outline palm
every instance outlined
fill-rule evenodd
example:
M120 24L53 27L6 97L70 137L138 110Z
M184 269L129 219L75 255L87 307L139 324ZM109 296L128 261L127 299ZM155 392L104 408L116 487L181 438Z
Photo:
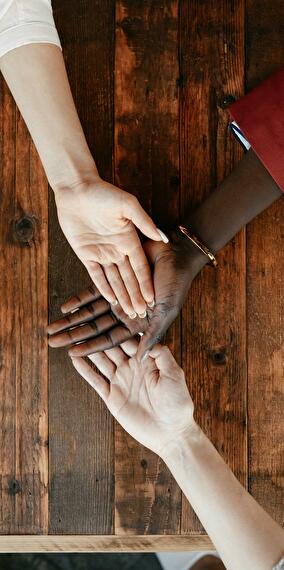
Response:
M125 218L123 211L123 202L120 195L120 191L108 183L104 182L101 188L89 188L84 190L84 194L79 196L76 207L69 195L67 200L60 200L58 204L58 215L61 226L70 244L87 269L92 273L92 263L95 262L106 265L112 263L120 263L126 255L130 255L134 247L141 245L133 223Z
M149 357L144 365L141 365L136 356L126 360L122 363L117 355L123 353L121 349L112 349L103 355L99 353L93 354L90 358L98 368L107 376L109 372L105 370L105 361L109 359L116 363L113 374L109 374L110 381L107 393L104 399L109 410L126 431L141 443L159 454L162 450L173 437L173 433L177 436L186 430L190 419L193 413L193 406L186 385L183 372L179 367L166 347L158 347L160 358L166 359L166 371L159 370L154 358ZM96 373L91 371L95 378Z

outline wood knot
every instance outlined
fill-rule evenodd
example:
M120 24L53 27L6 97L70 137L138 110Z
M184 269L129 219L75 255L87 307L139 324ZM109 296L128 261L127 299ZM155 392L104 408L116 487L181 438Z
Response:
M210 356L214 364L218 365L222 365L226 364L227 360L226 348L221 348L217 350L213 350L210 352Z
M178 187L180 183L180 179L178 175L174 175L170 177L170 185L173 186L174 186Z
M182 87L183 86L185 82L185 78L183 74L180 74L178 78L176 80L176 85L177 89L178 87Z
M14 222L14 234L16 239L20 244L24 246L28 246L30 241L33 240L35 232L35 219L30 216L24 216Z
M9 481L8 486L8 491L9 495L14 495L18 494L21 490L21 486L19 481L14 478L13 478Z
M227 108L236 101L236 99L233 95L229 94L228 95L224 95L221 99L219 103L219 105L222 109L226 109Z
M147 467L147 461L144 459L142 459L140 463L142 468L146 469Z

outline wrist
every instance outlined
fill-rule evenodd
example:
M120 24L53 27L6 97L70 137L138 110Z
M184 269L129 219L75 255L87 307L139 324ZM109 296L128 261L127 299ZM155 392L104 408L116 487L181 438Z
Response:
M203 442L204 435L201 429L194 419L192 419L189 424L187 429L181 434L175 434L175 437L170 441L167 444L163 449L160 454L161 457L172 472L176 466L184 462L184 458L195 448L199 446L202 446Z
M102 180L100 177L96 168L90 168L89 170L81 171L77 170L72 173L72 176L64 177L61 179L58 178L57 181L52 184L52 188L54 192L56 198L59 197L69 191L74 195L83 193L92 186L93 187L102 182Z
M96 165L84 139L80 141L77 136L76 145L62 141L60 148L56 154L56 158L54 153L50 160L50 164L46 164L46 171L50 185L55 194L68 189L76 191L84 186L100 179Z
M177 228L170 232L170 239L172 245L182 257L188 270L189 276L192 281L195 277L208 262L208 257L202 252Z

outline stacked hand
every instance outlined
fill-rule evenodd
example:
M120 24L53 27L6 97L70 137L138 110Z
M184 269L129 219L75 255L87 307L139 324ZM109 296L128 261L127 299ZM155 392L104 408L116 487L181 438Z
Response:
M122 346L88 356L104 377L95 372L93 368L81 357L72 357L73 364L77 370L98 393L106 404L109 410L126 431L143 445L162 456L167 450L169 443L185 436L193 423L193 404L187 389L183 371L177 364L169 349L160 345L154 347L143 364L137 360L136 353L139 343L133 339L122 344Z
M79 258L86 267L93 282L107 301L112 304L119 302L125 313L134 318L136 314L145 315L147 305L153 305L154 295L151 273L147 259L136 231L135 226L149 238L156 241L167 240L166 236L158 230L153 222L143 209L135 197L106 182L93 176L91 183L78 183L72 187L62 188L55 193L59 222L70 244Z
M148 309L146 317L131 319L127 316L119 305L113 306L104 298L100 294L97 288L92 285L66 302L61 309L66 316L48 326L50 347L69 347L69 354L73 356L84 356L116 346L139 333L144 333L140 343L137 356L139 360L161 339L178 314L183 304L192 281L196 274L204 263L204 256L195 249L191 250L183 240L172 234L171 243L166 244L149 240L144 244L144 250L152 267L155 293L155 306Z

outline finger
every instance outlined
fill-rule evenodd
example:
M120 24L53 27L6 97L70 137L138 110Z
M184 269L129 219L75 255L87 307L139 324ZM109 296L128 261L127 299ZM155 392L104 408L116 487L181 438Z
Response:
M87 356L93 353L100 351L104 351L120 344L133 337L133 333L126 328L122 325L118 325L111 330L104 334L101 334L100 336L89 339L85 342L83 342L70 348L68 352L71 356Z
M139 284L136 276L130 263L128 258L125 258L125 261L118 266L118 270L124 283L126 289L129 295L134 311L138 314L140 318L145 318L147 313L146 312L146 303L141 292ZM152 297L150 301L151 303L154 298L154 291L152 293ZM150 280L152 283L151 275L150 273ZM151 290L153 291L153 286Z
M148 305L153 305L154 299L154 293L153 282L151 272L148 261L141 245L139 241L139 245L129 254L129 261L135 275L137 279L143 297Z
M152 348L156 344L162 339L166 332L169 326L173 321L176 315L176 313L172 311L165 312L165 311L161 309L160 305L156 305L148 328L145 333L142 337L138 349L137 358L140 362L145 356Z
M105 353L110 360L118 367L122 365L126 362L128 361L128 357L126 353L119 347L115 347L105 351Z
M110 312L98 318L97 319L83 325L70 329L68 329L60 333L52 335L48 340L49 346L54 348L58 348L68 346L75 343L84 341L87 339L98 336L104 332L109 330L116 325L118 321L114 315Z
M111 381L116 371L116 366L112 360L103 352L98 352L98 353L90 355L88 358L92 361L101 373L110 381Z
M114 292L111 286L108 282L105 274L101 266L96 262L89 262L86 267L92 280L99 290L102 296L109 302L116 305L117 300Z
M91 303L87 305L73 313L69 313L64 317L48 325L47 331L50 335L55 334L64 330L65 329L90 321L107 313L110 311L110 304L104 299L101 296L98 300Z
M145 211L140 204L136 197L130 195L124 202L123 214L127 219L131 220L136 227L146 236L156 241L164 241L166 244L169 241L166 235L160 230L156 226L149 215Z
M78 308L99 298L102 295L93 282L89 287L68 299L61 307L62 313L67 313L72 311Z
M125 313L132 318L136 318L136 313L132 304L128 293L126 289L120 274L115 264L111 264L104 267L105 274L115 294L117 299Z
M169 372L169 368L178 367L178 365L172 353L169 348L165 345L157 344L151 350L149 354L150 357L154 358L157 368L162 372Z
M75 357L71 359L73 365L80 375L94 388L101 398L105 401L109 395L110 388L108 383L98 374L90 367L84 359L80 358L75 358Z
M139 343L137 339L133 338L126 341L121 344L122 351L123 350L128 356L132 357L136 355Z

